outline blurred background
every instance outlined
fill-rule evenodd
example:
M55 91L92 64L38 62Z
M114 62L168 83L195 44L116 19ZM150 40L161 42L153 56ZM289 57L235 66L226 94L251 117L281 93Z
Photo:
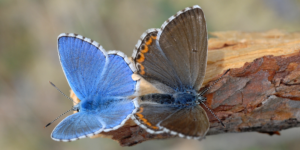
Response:
M0 0L0 147L4 150L30 150L34 149L53 150L108 149L116 150L120 149L153 150L151 149L169 150L173 149L180 150L208 149L213 150L225 149L236 150L300 149L300 130L296 128L282 131L280 136L269 136L264 134L252 133L227 134L208 136L205 140L200 142L192 140L179 139L159 140L148 141L133 147L122 148L114 140L101 138L93 139L83 139L75 142L65 143L53 141L50 136L52 130L63 117L48 128L43 128L46 124L71 107L71 102L54 89L47 81L52 81L64 92L68 95L70 89L62 71L57 54L57 36L63 32L74 32L90 38L100 43L107 50L120 50L131 56L134 46L142 33L149 28L159 28L163 22L178 11L195 4L200 5L205 13L209 32L234 30L247 31L265 31L273 29L279 29L289 32L295 32L300 30L300 0L294 0L229 0L225 1L211 0L145 0L141 1L131 0L122 1L114 0L85 1L81 0L74 1L70 0Z

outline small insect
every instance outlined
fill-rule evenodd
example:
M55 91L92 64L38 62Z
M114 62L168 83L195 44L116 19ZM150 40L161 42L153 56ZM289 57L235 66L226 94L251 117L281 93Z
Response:
M136 109L136 101L129 98L131 96L138 90L138 81L134 81L131 76L135 72L135 68L124 53L117 51L110 51L107 53L98 43L80 35L63 33L58 38L58 49L61 65L70 87L81 101L70 110L78 111L78 112L67 117L56 126L51 135L52 139L58 141L73 141L78 139L92 136L102 132L106 132L117 129L123 125L127 119L129 119L132 113L135 113ZM47 125L48 127L52 122Z
M209 120L205 111L199 104L203 103L207 99L203 96L206 91L198 93L204 79L207 62L207 49L208 41L206 23L203 11L199 6L195 5L178 12L176 15L172 16L166 21L162 25L160 29L148 29L141 37L136 46L132 56L137 68L137 74L157 88L162 93L157 93L139 96L139 104L138 111L133 115L132 119L141 127L150 133L158 134L166 132L171 134L190 139L202 139L208 131L210 125ZM222 126L224 124L217 118L221 122Z

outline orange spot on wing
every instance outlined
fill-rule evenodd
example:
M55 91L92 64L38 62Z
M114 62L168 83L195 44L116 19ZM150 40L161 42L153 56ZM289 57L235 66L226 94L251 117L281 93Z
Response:
M141 49L140 52L143 53L143 54L148 52L148 50L149 50L147 45L144 45L144 49Z
M149 122L148 121L148 120L144 118L144 117L141 113L143 112L144 108L142 107L141 106L139 112L136 113L136 114L138 117L140 121L141 121L149 127L154 129L158 129L158 127L154 126Z
M140 64L139 67L139 73L142 75L146 74L145 73L144 69L145 69L143 65Z
M152 39L156 40L157 36L151 36Z
M145 44L142 45L139 50L139 54L137 58L136 59L136 63L137 61L140 65L139 69L139 73L140 75L144 75L145 73L145 69L143 65L141 63L145 61L145 57L144 54L148 52L149 52L149 44L150 46L155 39L156 41L156 36L151 36L146 42L145 40Z
M152 43L152 37L150 37L148 41L147 40L145 44L147 45L151 45Z
M139 53L139 57L135 60L139 63L140 63L144 61L145 59L145 58L143 53Z
M145 73L144 69L143 71L142 69L140 72L141 75L144 75Z

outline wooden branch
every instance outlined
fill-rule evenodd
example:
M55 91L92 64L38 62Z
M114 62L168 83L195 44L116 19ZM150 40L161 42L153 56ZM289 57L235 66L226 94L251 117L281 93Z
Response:
M250 33L234 31L226 32L215 32L210 34L217 37L209 39L208 63L204 85L208 86L221 75L226 69L231 68L230 72L208 91L206 95L207 99L206 103L216 114L222 120L226 127L222 127L214 117L207 111L210 121L210 129L207 135L235 132L249 132L253 131L274 134L279 134L280 129L281 130L300 126L300 33L287 33L276 30L259 33ZM123 146L129 146L149 140L154 139L162 139L175 137L165 133L157 135L150 134L135 124L132 120L128 120L125 125L118 130L100 134L94 137L104 137L113 139L119 142ZM155 92L155 88L143 81L141 85L142 90L147 91L144 94ZM76 99L75 95L71 94L72 98Z

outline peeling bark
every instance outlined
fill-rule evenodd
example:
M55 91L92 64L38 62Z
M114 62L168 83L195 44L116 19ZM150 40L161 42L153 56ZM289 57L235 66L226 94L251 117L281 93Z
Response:
M300 33L287 33L278 30L274 30L262 33L249 33L233 31L229 32L210 33L218 37L209 39L208 64L203 89L212 84L214 80L218 79L226 69L231 68L230 72L224 76L221 80L210 89L205 96L207 97L206 105L212 109L218 117L222 120L226 127L222 127L218 121L214 118L210 112L205 109L210 120L210 129L207 135L238 132L257 132L280 135L278 131L294 127L300 126ZM113 139L119 142L123 146L129 146L153 139L162 139L176 137L165 133L157 135L150 134L135 124L132 120L128 120L124 126L117 130L100 134L94 137L104 137ZM142 81L141 88L149 93L154 92L151 86ZM77 98L71 91L71 97L76 100Z

